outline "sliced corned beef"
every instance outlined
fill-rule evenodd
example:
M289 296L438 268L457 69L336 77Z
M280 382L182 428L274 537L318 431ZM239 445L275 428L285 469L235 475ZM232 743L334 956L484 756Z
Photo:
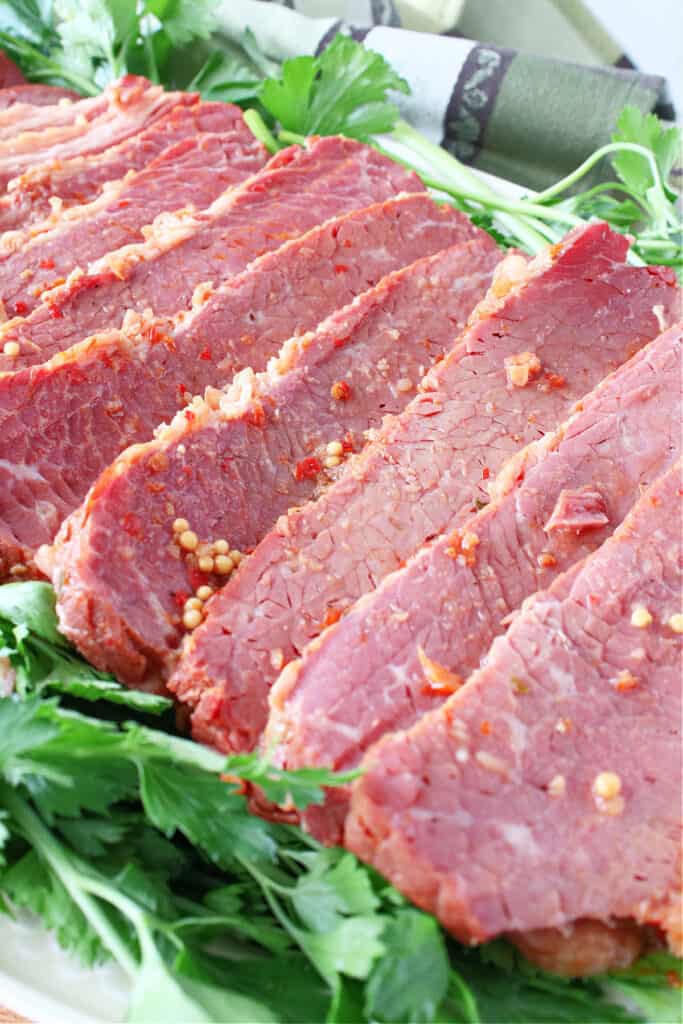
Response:
M183 601L201 585L220 586L230 565L201 552L187 553L174 540L173 521L185 518L203 545L222 540L228 549L244 551L253 547L290 505L302 503L334 480L341 470L345 453L363 447L365 430L406 405L425 369L446 352L476 301L486 292L499 252L490 238L479 237L396 271L323 322L316 330L288 342L264 375L245 370L224 393L210 389L206 402L198 399L152 442L129 449L99 478L83 505L63 526L53 550L52 575L56 585L61 628L91 659L129 683L166 675L183 631Z
M199 210L206 207L231 187L259 171L266 162L267 153L247 127L238 108L224 104L224 115L216 117L216 109L208 119L210 127L218 127L218 133L198 134L170 146L138 173L122 178L89 204L73 208L58 219L52 230L33 234L34 230L6 234L2 240L4 252L0 253L0 298L8 315L25 315L39 304L42 292L63 283L75 267L85 268L99 257L142 239L142 229L165 211L175 211L190 205Z
M161 215L147 231L147 240L108 254L90 267L87 274L74 273L65 285L55 289L24 323L8 324L0 335L0 343L15 340L20 344L19 356L12 356L13 366L21 366L22 339L27 338L29 351L38 343L45 359L108 327L120 327L125 310L153 310L156 315L172 315L190 305L195 286L212 281L215 286L239 272L253 260L329 218L402 192L422 191L420 180L371 148L341 137L326 137L304 147L292 147L274 156L265 169L238 189L227 192L205 210Z
M575 922L604 924L630 920L661 929L673 951L682 953L681 848L681 699L682 565L681 462L646 491L621 527L593 555L526 602L505 636L496 639L484 664L447 703L406 732L386 737L367 754L364 775L355 784L345 843L382 872L415 902L431 911L462 941L479 942L503 933L516 935L525 951L571 974L612 967L602 959L571 963L559 934L553 940L547 929L570 930ZM666 426L663 416L653 423L657 435Z
M0 112L18 104L41 107L56 105L62 100L74 101L80 98L78 94L66 88L41 84L21 82L15 85L3 85L0 89Z
M107 87L100 96L74 103L31 108L28 113L17 105L0 112L0 187L6 186L9 181L33 165L56 159L64 159L101 151L146 128L151 122L177 105L183 94L163 91L162 87L135 76L127 76Z
M399 197L330 221L262 257L212 295L199 311L174 329L172 323L130 317L128 333L112 332L94 337L44 365L0 377L0 500L2 528L0 576L41 542L51 540L62 519L76 507L100 472L129 444L150 439L153 429L211 382L226 382L246 364L261 370L290 335L301 334L405 261L433 252L475 231L469 221L452 209L434 204L424 192Z
M32 167L10 183L7 194L0 198L0 231L33 226L37 231L40 222L57 218L62 211L72 206L89 203L100 194L105 183L118 181L128 173L141 170L171 145L199 133L227 131L238 117L230 115L236 108L220 103L196 103L193 94L183 94L182 102L141 132L98 153Z
M679 325L660 336L584 398L566 424L511 459L492 484L493 501L454 532L444 534L362 600L287 667L270 694L271 714L264 743L281 765L292 768L322 764L345 770L357 764L368 747L385 733L406 728L448 696L477 667L495 637L504 631L509 615L534 591L547 588L556 577L599 546L637 502L642 490L681 456L682 362L683 328ZM306 815L307 826L317 837L339 842L348 800L347 791L333 790L327 808L311 807Z
M674 277L667 269L636 268L623 263L627 241L600 223L571 233L563 244L537 259L505 296L505 278L495 281L481 314L442 363L424 379L421 392L398 418L387 421L377 438L318 501L284 516L213 602L205 622L193 634L172 684L179 697L199 704L192 719L196 736L227 749L251 748L257 741L266 721L268 692L280 669L358 598L373 589L427 540L448 528L458 512L488 498L487 479L517 449L558 426L578 399L673 320L679 299Z
M20 87L26 84L26 80L23 74L17 65L2 51L0 51L0 98L5 91L10 92L13 90L9 87ZM50 87L44 87L49 89Z

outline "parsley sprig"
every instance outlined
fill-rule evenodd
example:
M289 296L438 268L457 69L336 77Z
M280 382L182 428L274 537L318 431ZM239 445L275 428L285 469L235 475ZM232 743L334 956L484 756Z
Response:
M130 1021L280 1022L329 1021L477 1024L557 1020L619 1022L666 1019L679 993L665 981L680 965L663 954L625 974L576 984L554 978L527 965L503 942L470 952L447 938L434 918L413 907L372 870L341 849L326 849L294 827L272 824L250 815L244 789L257 784L264 799L301 807L323 800L323 788L348 782L350 777L316 769L284 773L256 754L229 758L176 735L163 705L151 707L129 690L120 694L124 709L94 698L107 681L69 648L58 631L51 588L42 582L0 586L0 630L5 682L15 687L0 702L0 907L12 915L19 907L37 914L65 948L87 965L113 958L130 979ZM630 1000L631 1011L614 1004L614 998ZM150 709L167 729L150 725ZM74 691L68 684L74 677L85 690Z

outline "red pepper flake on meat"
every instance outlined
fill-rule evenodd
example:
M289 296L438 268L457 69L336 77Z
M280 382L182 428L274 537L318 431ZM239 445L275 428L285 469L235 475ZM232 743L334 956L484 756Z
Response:
M618 674L614 684L617 691L621 693L630 691L638 687L638 681L627 668Z
M490 477L490 469L486 466L484 466L482 470L482 479L487 481Z
M418 646L417 651L419 661L426 681L422 688L422 694L427 695L446 697L456 692L463 684L464 680L460 675L451 671L446 667L428 657L421 646Z
M132 512L128 512L123 517L121 521L121 526L125 533L132 537L140 540L143 536L143 526L142 521L139 516Z
M48 304L49 308L49 314L52 319L59 319L63 318L63 311L58 305L54 304Z
M486 736L490 735L492 731L492 727L490 721L486 720L483 720L480 725L480 730L481 734Z
M206 361L211 361L212 357L211 351L208 345L199 353L199 359Z
M461 534L458 530L451 535L451 541L450 546L446 549L446 553L451 557L456 559L461 558L467 566L474 566L476 559L475 551L480 542L479 537L473 531L467 531Z
M343 380L333 382L331 389L331 397L337 401L347 401L351 395L351 389L349 384Z
M321 472L322 468L320 460L314 457L307 457L296 465L294 476L297 481L302 481L306 479L314 479Z
M331 607L327 609L327 611L322 623L322 628L326 628L338 622L341 617L341 610L337 608Z
M21 316L25 316L28 311L28 305L23 301L20 300L15 303L15 311L16 315Z
M546 372L545 379L549 387L554 389L563 388L566 384L566 380L563 376L550 372Z
M348 272L348 265L343 264L335 264L334 268L334 272L338 274Z
M189 591L176 591L171 594L174 604L181 610L191 595Z
M54 260L50 258L41 259L38 266L42 269L54 269L55 265Z
M260 403L255 403L249 408L245 414L245 418L246 422L253 426L262 427L265 425L266 419L264 408Z

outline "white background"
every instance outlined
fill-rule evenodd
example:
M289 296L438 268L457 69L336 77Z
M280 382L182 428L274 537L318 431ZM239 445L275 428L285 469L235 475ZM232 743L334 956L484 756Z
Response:
M598 0L589 0L589 7L640 70L665 76L668 80L670 93L675 104L678 120L683 122L683 0Z

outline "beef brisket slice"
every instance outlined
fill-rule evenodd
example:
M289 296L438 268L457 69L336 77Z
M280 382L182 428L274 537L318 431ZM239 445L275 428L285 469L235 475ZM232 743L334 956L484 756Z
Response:
M141 170L171 145L199 133L216 133L233 128L239 114L236 108L220 103L196 103L193 94L183 94L182 102L139 133L98 153L63 161L56 161L31 168L11 182L7 194L0 198L0 231L22 228L44 229L65 210L73 206L89 203L99 195L106 183L115 182L132 172Z
M150 224L159 214L192 205L196 209L207 207L228 189L260 170L265 163L266 153L245 124L238 109L226 105L219 132L197 135L170 146L149 165L129 178L124 178L89 204L77 208L58 220L53 229L33 235L18 233L22 243L15 249L16 233L9 235L11 249L0 261L0 298L9 316L27 314L39 304L42 292L64 282L70 271L77 267L85 269L99 257L142 239L142 228Z
M289 665L271 693L271 715L264 745L270 750L280 740L274 756L288 769L322 764L344 770L356 765L370 745L385 733L406 728L448 696L479 664L494 638L504 631L509 615L537 590L547 588L556 577L599 546L631 509L643 490L681 456L682 327L678 325L659 337L583 399L567 424L513 458L493 485L494 500L455 532L444 534L363 599L304 652L302 659ZM328 841L340 841L348 792L333 790L326 808L311 807L305 818L310 831Z
M387 737L367 754L365 775L355 784L346 844L397 884L406 895L431 911L461 940L478 942L499 934L569 926L573 921L627 919L661 927L673 950L681 954L681 462L647 490L618 531L593 555L526 603L505 636L495 640L485 664L447 703L406 732Z
M127 76L107 87L101 96L67 105L32 107L29 116L15 106L0 112L0 133L4 127L8 137L0 140L0 186L4 187L12 179L34 165L52 160L99 152L141 131L181 101L182 94L163 91L162 87L135 76Z
M424 379L421 392L398 418L387 422L376 439L319 500L283 517L212 604L205 622L194 633L173 681L178 696L200 701L193 718L196 736L227 749L253 744L266 722L268 690L282 665L300 654L308 641L415 552L428 539L448 529L458 511L488 497L485 476L495 474L510 454L554 428L567 416L572 404L657 333L679 298L672 273L625 265L625 240L600 223L571 234L559 248L537 260L517 285L466 331L447 358ZM530 367L526 387L510 385L505 360L531 352L540 363L540 372ZM500 292L505 282L499 277L491 292Z
M72 346L98 331L120 326L125 311L152 309L156 315L172 315L189 306L196 285L210 281L217 285L244 269L252 260L330 218L403 192L422 191L418 178L370 148L335 136L312 142L307 148L292 147L273 158L264 170L237 189L228 192L199 214L189 211L158 217L147 233L147 241L112 252L95 263L86 274L75 273L65 285L55 289L25 321L8 325L1 340L15 340L35 358L35 349L39 347L45 359Z
M329 456L327 444L335 441L343 451L358 449L364 444L364 432L387 413L403 409L426 367L442 356L489 283L499 253L493 241L481 237L398 270L326 320L316 331L289 342L267 374L244 371L225 392L209 391L206 402L198 399L152 442L126 451L98 481L82 507L65 523L55 545L53 569L62 631L90 656L128 682L165 673L183 633L181 595L190 596L200 583L218 587L225 579L173 546L173 521L184 517L204 544L228 537L230 549L250 550L289 506L304 502L338 475L344 456ZM90 626L94 620L98 625L96 642Z
M436 250L476 230L462 215L446 207L437 207L424 192L399 197L333 220L257 259L249 268L215 292L199 310L174 329L172 324L128 316L128 334L115 331L93 337L44 365L0 377L0 552L0 575L29 557L37 545L51 540L63 518L78 505L97 476L128 445L150 439L154 429L210 383L224 383L247 364L260 369L290 335L312 329L323 318L403 262Z
M19 79L18 84L3 84L0 90L0 112L19 104L38 107L49 106L55 106L62 100L74 101L80 98L78 94L71 90L61 87L32 83L26 83Z

